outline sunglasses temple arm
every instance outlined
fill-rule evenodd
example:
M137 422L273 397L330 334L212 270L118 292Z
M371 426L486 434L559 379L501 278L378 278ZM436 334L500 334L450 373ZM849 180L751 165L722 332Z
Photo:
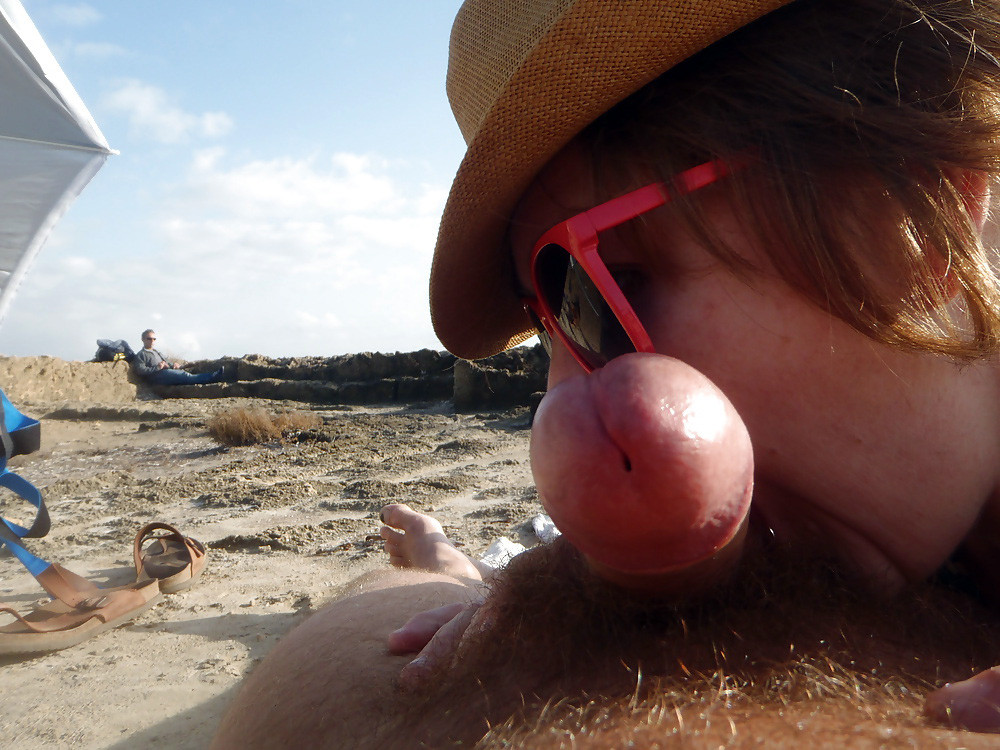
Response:
M651 184L589 210L585 214L596 232L602 232L635 218L653 209L668 203L676 197L692 193L710 185L744 166L741 162L730 166L722 160L715 160L694 167L684 171L675 176L670 186L666 183Z
M639 189L589 210L584 214L592 225L594 231L598 233L605 231L635 218L670 201L670 197L665 185L661 183L656 183Z

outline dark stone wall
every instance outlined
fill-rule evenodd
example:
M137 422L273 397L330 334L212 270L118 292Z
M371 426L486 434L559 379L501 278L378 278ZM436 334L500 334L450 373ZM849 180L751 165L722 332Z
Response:
M435 401L453 398L457 412L531 405L533 394L544 390L548 359L541 347L531 347L519 347L485 359L472 362L461 360L446 352L428 350L406 353L365 353L328 357L270 358L258 355L191 362L184 368L194 372L213 371L223 366L237 374L236 382L194 386L152 386L151 391L164 398L197 398L252 397L335 404L375 404Z
M473 361L459 360L455 362L453 398L456 411L474 411L486 408L504 408L530 404L532 394L545 390L548 358L541 346L519 347L485 359Z

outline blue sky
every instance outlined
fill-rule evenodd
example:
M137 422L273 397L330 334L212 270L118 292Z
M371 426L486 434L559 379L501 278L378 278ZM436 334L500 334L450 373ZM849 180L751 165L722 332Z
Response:
M113 148L118 150L57 225L0 325L0 354L90 359L97 338L126 338L136 347L141 329L155 327L164 351L187 360L250 353L287 356L441 348L431 329L427 307L427 279L439 215L464 147L444 93L448 34L461 0L382 0L373 3L276 0L265 4L233 0L75 3L21 0Z

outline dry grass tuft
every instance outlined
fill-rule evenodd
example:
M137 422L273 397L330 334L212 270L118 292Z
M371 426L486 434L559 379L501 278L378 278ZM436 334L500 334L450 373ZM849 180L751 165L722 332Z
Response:
M260 408L251 409L239 408L219 413L208 421L208 433L219 443L229 446L240 446L281 441L300 431L320 426L323 422L317 415L299 411L293 411L271 414Z

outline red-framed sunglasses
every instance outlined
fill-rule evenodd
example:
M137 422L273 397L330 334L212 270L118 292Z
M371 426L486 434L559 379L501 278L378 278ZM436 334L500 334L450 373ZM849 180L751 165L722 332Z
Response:
M598 253L598 234L709 185L731 173L733 167L716 160L693 167L678 174L668 183L654 183L613 199L563 221L544 233L534 246L530 262L531 281L537 297L523 299L525 308L535 325L542 342L551 353L551 336L557 337L587 372L600 368L615 357L632 352L655 352L650 337Z

